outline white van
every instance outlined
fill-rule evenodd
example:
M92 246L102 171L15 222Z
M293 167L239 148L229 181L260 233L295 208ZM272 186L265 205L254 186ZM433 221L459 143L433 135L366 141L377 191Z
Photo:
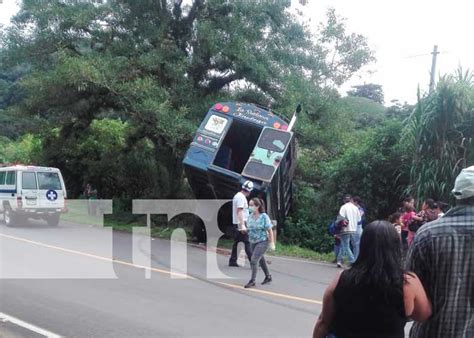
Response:
M51 227L58 225L61 213L66 212L66 207L65 202L67 197L65 185L60 170L56 168L32 166L14 165L16 166L0 167L0 220L3 220L7 226L12 226L26 221L27 218L45 219Z

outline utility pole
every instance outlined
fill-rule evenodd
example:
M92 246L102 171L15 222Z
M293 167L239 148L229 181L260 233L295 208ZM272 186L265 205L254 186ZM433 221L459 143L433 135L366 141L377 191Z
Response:
M432 57L432 61L430 77L429 92L430 93L432 93L434 89L435 85L435 79L436 65L437 55L439 54L437 45L434 45L433 52L430 54L434 55Z

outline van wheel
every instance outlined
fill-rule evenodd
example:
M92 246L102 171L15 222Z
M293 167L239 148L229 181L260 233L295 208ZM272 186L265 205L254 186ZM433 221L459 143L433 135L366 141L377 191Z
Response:
M18 222L18 218L16 214L8 207L4 209L4 221L7 227L13 227Z
M53 214L55 215L48 216L48 218L46 220L49 226L53 227L57 227L59 224L60 219L60 215L58 214Z

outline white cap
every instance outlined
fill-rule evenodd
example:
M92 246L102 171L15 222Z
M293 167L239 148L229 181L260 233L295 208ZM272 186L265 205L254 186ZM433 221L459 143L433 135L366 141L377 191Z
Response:
M463 169L460 174L456 177L454 188L452 192L457 199L466 199L470 197L474 196L474 166L470 166L470 167Z
M251 192L253 190L254 186L253 182L248 180L247 181L246 180L242 186L242 189L247 190L245 191Z

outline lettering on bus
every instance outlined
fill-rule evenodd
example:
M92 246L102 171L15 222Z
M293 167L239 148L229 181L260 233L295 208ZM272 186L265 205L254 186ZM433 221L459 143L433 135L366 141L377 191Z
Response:
M268 123L269 117L270 116L264 115L263 115L257 111L250 109L246 109L242 107L238 107L235 112L234 115L236 117L242 118L242 119L262 125L266 125Z

